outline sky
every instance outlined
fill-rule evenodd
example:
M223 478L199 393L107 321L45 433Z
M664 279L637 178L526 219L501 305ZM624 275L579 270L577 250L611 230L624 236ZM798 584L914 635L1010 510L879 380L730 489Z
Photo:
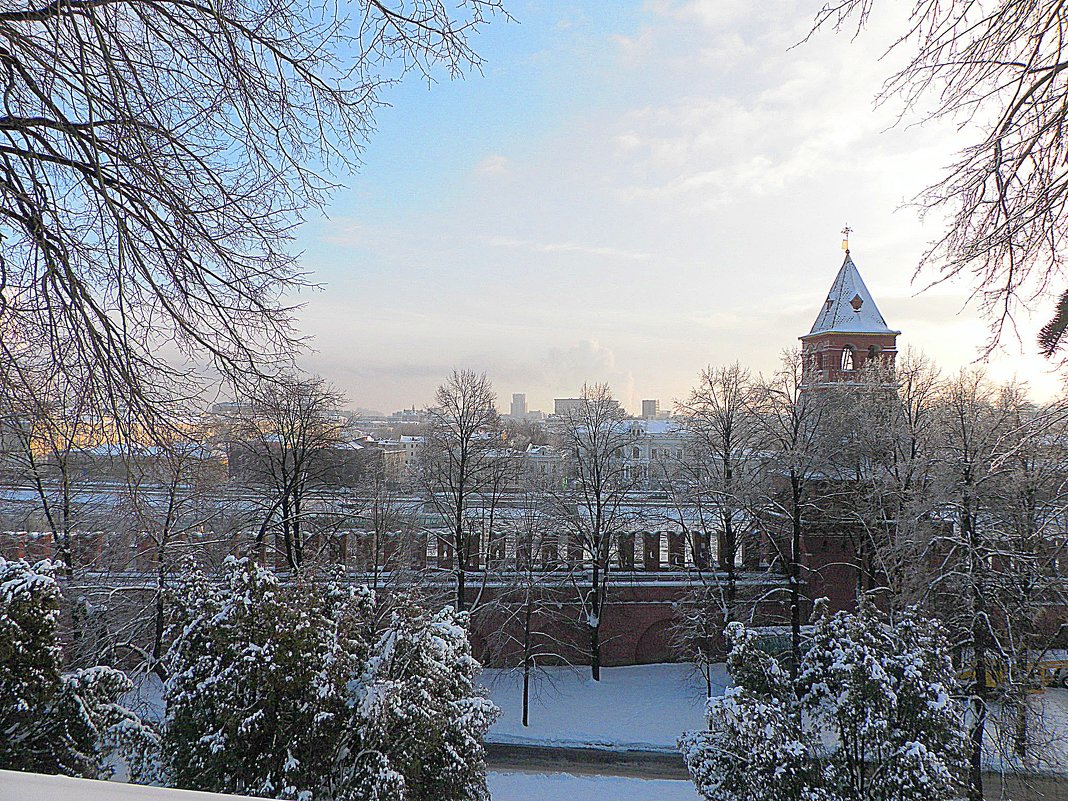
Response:
M628 410L639 411L641 398L657 398L665 408L686 395L706 366L739 362L767 374L811 326L842 261L840 230L848 223L852 256L890 327L902 330L898 348L922 350L949 372L974 363L988 337L984 321L967 303L971 288L965 280L926 288L934 275L912 276L925 246L942 231L939 218L920 220L908 201L939 176L967 136L948 124L897 123L901 105L873 101L900 56L885 52L900 24L894 3L878 4L871 26L859 36L824 31L800 45L821 2L722 0L626 3L507 0L514 21L497 18L472 43L485 61L482 71L457 81L408 79L387 91L358 173L344 176L323 217L308 220L296 234L303 267L322 288L299 294L298 326L312 339L301 366L328 379L347 394L352 406L386 411L431 403L435 387L455 368L488 373L505 412L512 393L525 392L531 409L552 410L552 398L576 396L584 383L607 382ZM1021 342L1009 339L987 365L995 380L1024 379L1040 400L1056 392L1061 380L1036 353L1032 340L1045 308L1021 323Z

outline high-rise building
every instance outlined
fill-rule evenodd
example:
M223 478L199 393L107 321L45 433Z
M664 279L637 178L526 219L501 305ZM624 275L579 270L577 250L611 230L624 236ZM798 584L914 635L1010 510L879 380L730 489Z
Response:
M528 408L525 393L513 393L511 404L510 415L515 418L523 418L527 416Z
M642 417L646 419L657 419L659 415L659 400L655 399L649 399L645 400L642 400Z

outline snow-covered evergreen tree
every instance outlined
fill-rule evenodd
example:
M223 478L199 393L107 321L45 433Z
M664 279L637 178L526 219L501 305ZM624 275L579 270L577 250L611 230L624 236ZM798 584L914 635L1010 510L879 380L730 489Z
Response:
M799 678L800 704L808 725L821 732L833 734L838 746L826 752L822 774L827 787L841 799L894 799L898 801L933 801L953 797L964 765L964 752L960 710L948 695L955 679L944 631L937 622L906 611L891 623L863 602L858 613L841 612L818 621Z
M479 799L486 798L482 739L495 710L473 687L479 664L472 658L461 619L448 611L429 616L409 600L399 601L388 625L375 625L374 596L365 588L352 588L333 581L311 582L300 576L284 583L271 571L246 560L230 559L224 565L224 581L218 585L192 570L176 595L177 618L172 628L173 643L167 660L170 676L165 689L167 711L163 743L170 782L179 787L311 801L417 801L421 799Z
M61 590L53 575L56 569L49 561L33 566L22 560L8 561L0 557L0 768L98 778L107 775L115 758L126 761L134 781L155 779L156 735L133 713L118 701L132 687L125 674L110 667L94 667L63 674L58 635Z
M369 617L369 593L330 586L326 590L299 582L283 585L273 572L246 559L230 559L225 563L223 583L215 584L193 570L175 595L177 618L172 628L173 643L167 658L170 677L165 686L166 719L163 743L170 783L183 788L286 798L310 797L328 781L325 768L333 762L335 746L347 727L347 683L365 661L368 634L361 629Z
M800 801L815 797L809 790L819 784L813 757L816 752L816 741L802 729L800 713L789 673L777 660L759 648L757 633L734 621L727 626L726 634L730 650L727 666L733 685L721 696L711 698L708 703L709 731L688 733L679 741L685 761L699 792L711 801Z
M498 714L497 708L476 689L475 682L481 667L472 655L464 624L466 613L455 613L450 607L431 615L412 603L399 603L362 673L351 685L356 728L363 750L372 756L367 763L371 784L396 785L396 793L387 797L415 801L436 801L440 799L486 799L484 736ZM376 799L384 796L360 793L358 798Z
M953 797L964 767L960 711L948 696L953 677L944 633L937 623L907 612L891 622L867 604L856 613L842 613L818 619L795 684L776 660L759 650L757 635L736 622L727 629L732 648L728 667L734 686L709 703L709 731L687 734L679 744L699 792L712 801L891 801L936 801Z

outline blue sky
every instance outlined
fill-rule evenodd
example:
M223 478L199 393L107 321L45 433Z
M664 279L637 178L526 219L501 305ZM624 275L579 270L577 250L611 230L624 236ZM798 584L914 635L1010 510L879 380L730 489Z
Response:
M526 391L532 408L548 408L553 397L574 395L585 381L608 381L630 410L649 397L667 404L686 393L704 366L740 360L756 371L773 370L780 352L808 330L842 259L839 231L847 221L854 229L853 256L889 323L905 331L900 344L922 349L950 370L974 360L986 333L975 311L963 310L968 287L950 284L918 296L911 272L939 223L897 208L936 176L961 140L949 126L893 127L895 107L873 108L872 100L894 59L880 60L896 20L880 19L857 41L827 33L796 49L818 4L697 0L692 2L588 3L510 2L515 23L497 19L474 43L486 62L482 75L430 85L413 77L388 91L358 174L344 177L324 219L312 219L298 231L304 266L325 289L301 295L300 324L314 347L301 363L339 385L355 405L387 411L430 401L434 388L454 366L487 371L505 407L511 392ZM990 365L998 379L1018 373L1045 396L1058 384L1026 340L1022 353L1014 343Z

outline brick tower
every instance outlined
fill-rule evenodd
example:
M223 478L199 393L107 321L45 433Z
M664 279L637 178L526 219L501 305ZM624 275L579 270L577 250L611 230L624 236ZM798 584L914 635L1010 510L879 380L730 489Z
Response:
M800 337L804 359L804 382L810 385L850 381L862 367L876 359L892 368L896 354L896 338L902 332L889 328L862 279L851 257L846 239L845 258L814 324L808 334Z

